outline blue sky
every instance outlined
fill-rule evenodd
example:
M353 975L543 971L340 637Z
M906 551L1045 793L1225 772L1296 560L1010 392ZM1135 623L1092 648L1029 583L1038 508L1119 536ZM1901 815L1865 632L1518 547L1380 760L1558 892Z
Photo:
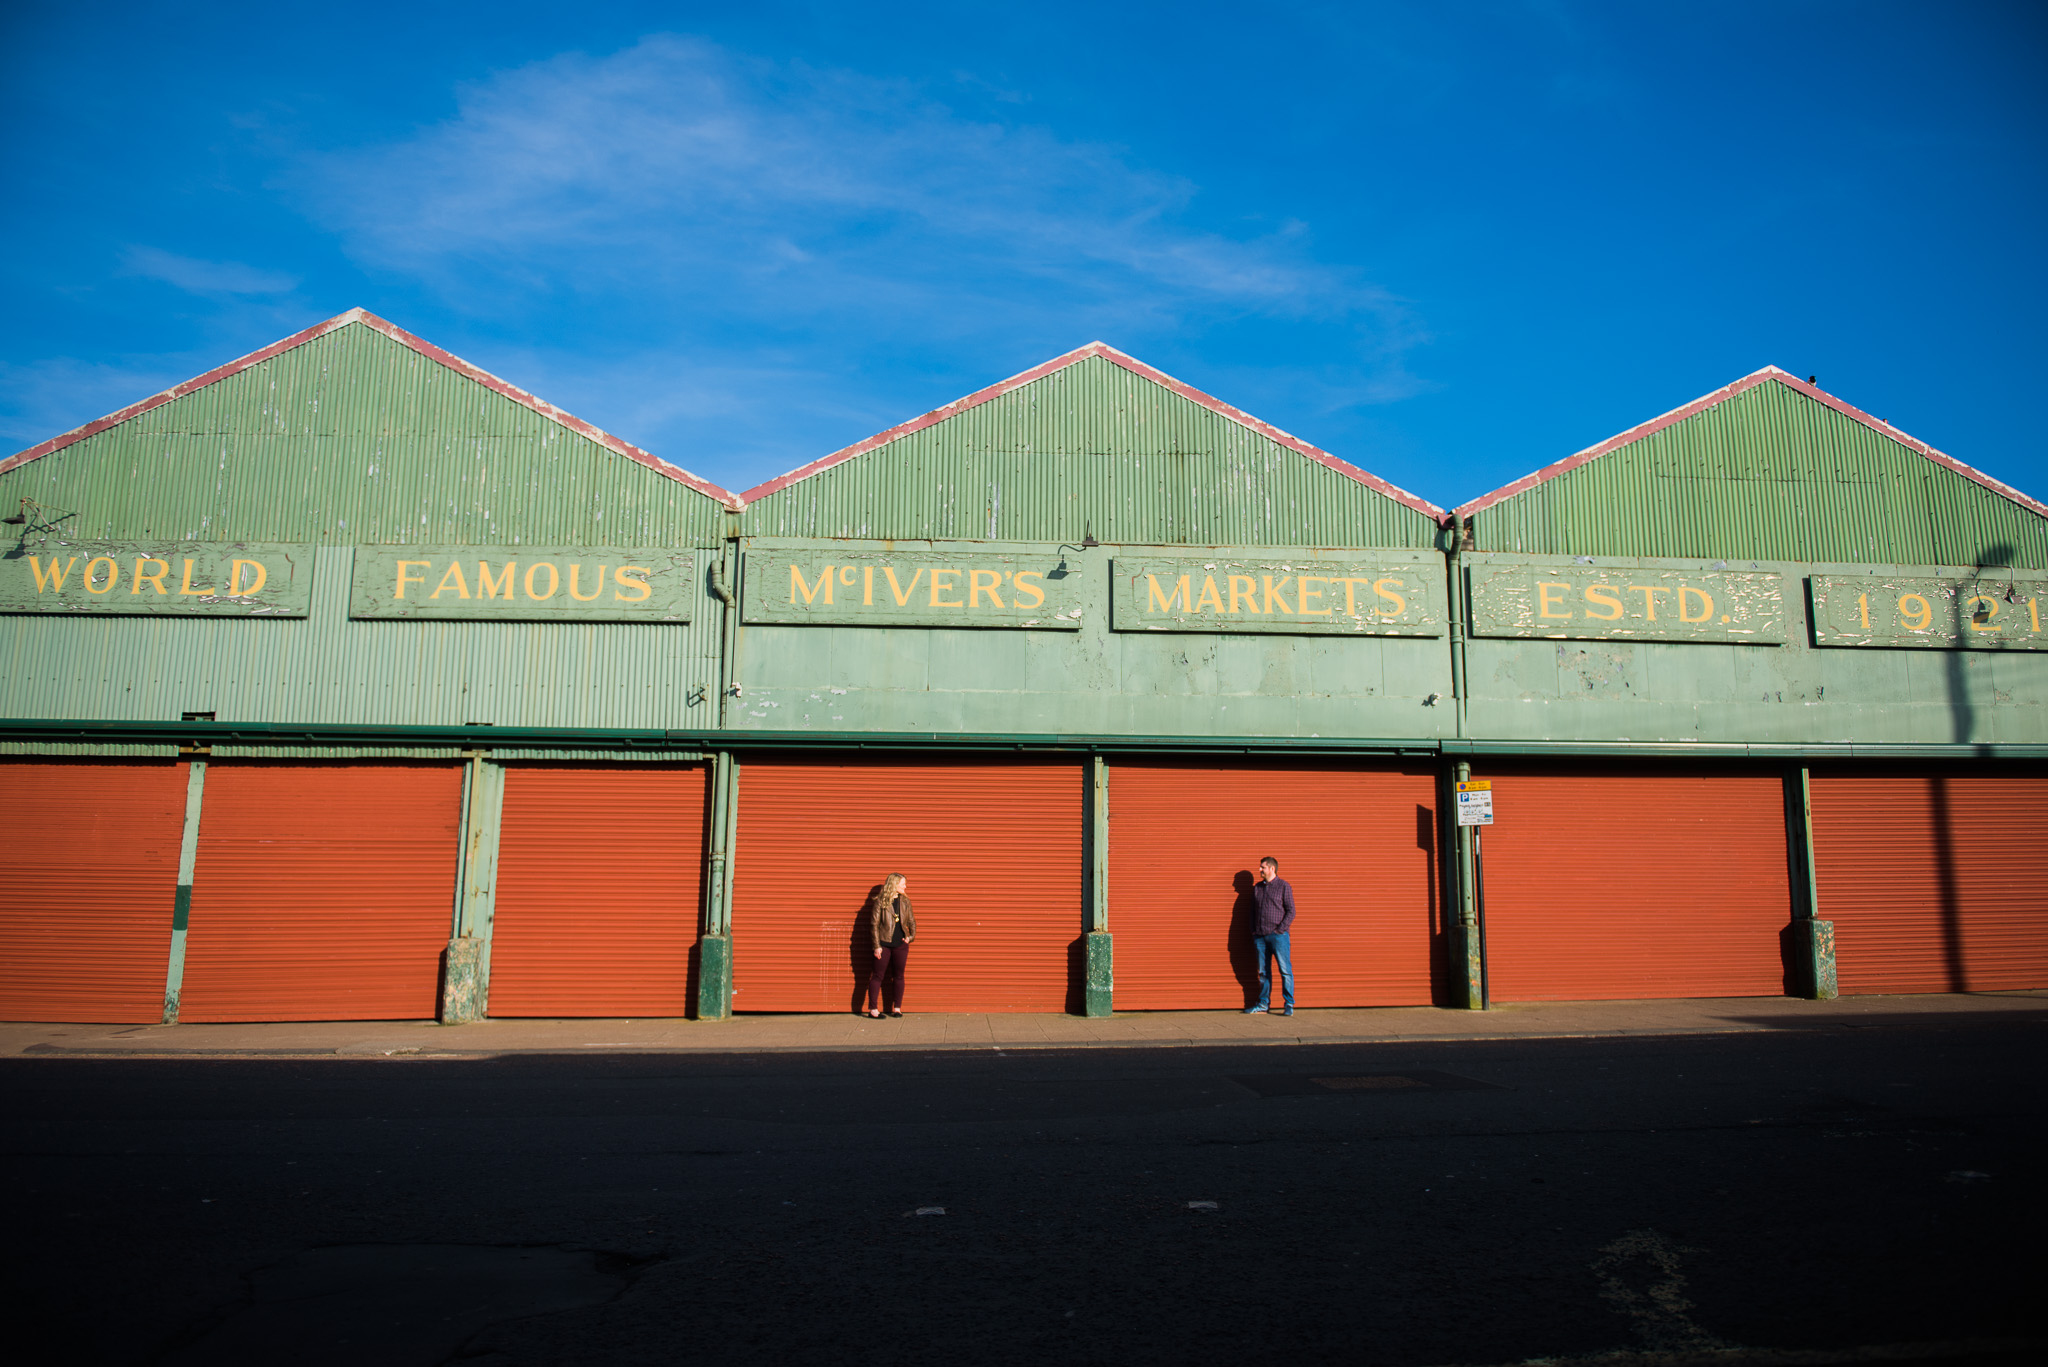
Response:
M2048 5L1987 3L1139 5L442 5L14 4L0 18L10 204L1 269L0 448L22 448L358 304L706 478L739 490L1088 341L1101 339L1442 505L1457 504L1767 364L1778 364L2034 496L2048 496L2048 459L2035 414L2047 367Z

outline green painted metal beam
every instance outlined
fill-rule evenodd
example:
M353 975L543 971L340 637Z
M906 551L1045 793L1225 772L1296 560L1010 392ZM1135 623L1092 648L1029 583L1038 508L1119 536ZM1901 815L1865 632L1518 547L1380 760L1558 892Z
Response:
M349 725L244 725L239 723L0 719L0 740L22 742L135 744L156 743L338 746L443 744L492 750L594 748L660 752L679 760L699 760L707 753L839 749L872 750L1078 751L1085 753L1226 753L1310 756L1372 755L1405 758L1448 756L1648 756L1711 759L2048 759L2048 744L1770 744L1690 742L1433 740L1375 737L1181 736L1008 733L660 730L620 728L473 728Z
M178 1022L186 953L186 942L196 865L196 850L203 810L204 780L208 761L195 756L188 763L188 786L175 890L162 1019L162 1024L171 1025Z
M1085 936L1083 962L1083 1015L1090 1017L1105 1017L1113 1014L1113 941L1108 927L1109 763L1099 754L1091 758L1087 829L1089 874L1088 930Z
M698 956L697 995L691 1007L696 1020L727 1019L731 1012L731 960L730 915L733 871L732 844L736 826L738 763L730 753L720 753L713 759L711 806L706 822L710 835Z

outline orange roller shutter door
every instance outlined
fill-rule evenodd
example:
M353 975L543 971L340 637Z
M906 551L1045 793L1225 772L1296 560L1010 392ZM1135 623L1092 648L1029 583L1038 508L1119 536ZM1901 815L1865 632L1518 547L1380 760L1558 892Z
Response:
M1580 1000L1783 995L1785 984L1780 934L1791 918L1783 778L1777 774L1665 772L1476 772L1493 781L1495 824L1481 829L1489 994L1499 1001Z
M29 1021L135 1023L161 1020L189 767L175 762L110 763L82 762L11 762L2 766L15 799L0 835L0 858L6 869L6 891L0 898L0 1018Z
M1075 763L808 763L764 761L740 767L732 937L734 1009L744 1011L850 1011L872 961L859 921L871 890L891 871L908 876L919 932L907 965L905 1011L1059 1011L1067 1008L1072 948L1084 930L1083 847L1085 768Z
M417 1019L435 1015L441 954L450 934L459 838L462 775L454 765L374 764L270 764L253 762L213 764L207 773L180 1011L182 1021Z
M1435 777L1421 770L1206 765L1164 762L1113 762L1109 776L1108 928L1113 936L1116 1009L1240 1009L1256 996L1256 970L1250 941L1248 891L1256 860L1270 853L1295 891L1298 917L1289 938L1299 1006L1425 1005L1431 1001L1433 938L1438 926Z
M1820 916L1834 923L1839 987L1844 994L1991 991L2048 987L2048 792L2048 775L1921 771L1884 773L1815 771L1811 781L1812 818Z
M512 766L506 771L502 828L497 862L488 1008L493 1017L682 1016L689 1005L689 960L700 922L707 782L705 767L645 766Z

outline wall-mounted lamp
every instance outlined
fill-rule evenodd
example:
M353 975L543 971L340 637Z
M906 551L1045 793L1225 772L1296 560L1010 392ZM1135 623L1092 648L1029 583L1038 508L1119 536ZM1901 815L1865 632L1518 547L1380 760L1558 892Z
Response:
M47 530L55 527L56 523L74 515L72 512L54 509L31 498L21 497L17 513L0 519L0 524L22 526L32 524L39 529ZM35 515L31 519L31 509Z

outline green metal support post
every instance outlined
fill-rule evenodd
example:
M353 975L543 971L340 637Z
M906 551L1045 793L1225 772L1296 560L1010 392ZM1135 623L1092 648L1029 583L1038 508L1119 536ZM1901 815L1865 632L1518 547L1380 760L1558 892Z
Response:
M1090 1018L1109 1017L1113 1012L1113 941L1107 925L1108 890L1107 865L1109 831L1108 798L1109 771L1106 759L1099 754L1090 758L1089 816L1089 887L1088 930L1085 937L1083 1014Z
M1456 824L1456 784L1471 780L1470 761L1459 760L1453 767L1450 803L1455 856L1454 867L1458 914L1456 925L1448 937L1454 1005L1471 1010L1486 1010L1483 939L1478 914L1478 861L1475 828ZM1468 682L1465 621L1465 585L1461 555L1471 533L1470 522L1452 522L1445 538L1449 619L1447 626L1451 651L1454 733L1461 741L1467 736Z
M1788 774L1788 833L1797 873L1793 893L1793 949L1806 997L1813 1000L1834 1000L1839 994L1832 921L1819 918L1820 902L1813 844L1810 769L1802 765Z
M444 1025L472 1024L487 1017L491 943L495 900L495 871L502 821L505 769L479 752L470 753L464 775L462 839L453 932L445 953L439 1020Z
M208 760L201 754L195 754L188 762L188 788L175 891L162 1020L166 1026L178 1023L188 926L196 861L196 849L202 815L204 782Z
M701 1020L722 1020L730 1017L732 988L731 973L730 904L732 885L732 838L736 822L738 761L729 751L720 751L713 757L712 804L708 819L711 836L705 887L694 1018Z
M1458 824L1455 828L1458 920L1450 945L1453 970L1453 1004L1465 1009L1482 1010L1487 1008L1484 980L1484 945L1478 915L1476 828ZM1454 766L1454 784L1469 781L1471 776L1470 762L1460 761Z

